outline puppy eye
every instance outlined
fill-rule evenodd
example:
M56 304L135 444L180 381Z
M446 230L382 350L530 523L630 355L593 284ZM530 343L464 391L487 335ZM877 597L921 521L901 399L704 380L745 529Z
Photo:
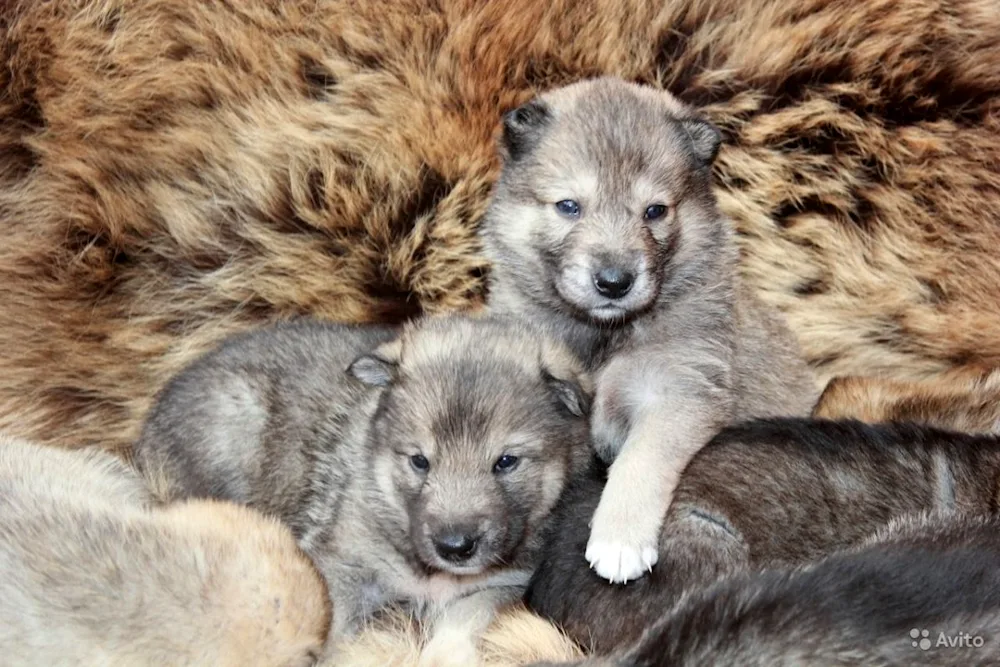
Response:
M430 463L425 456L418 454L410 457L410 464L417 472L424 472L429 471Z
M571 200L561 200L555 204L557 211L561 214L568 217L578 217L580 213L580 207L577 201Z
M656 220L664 216L667 211L667 206L660 204L655 204L647 207L644 213L644 220Z
M509 472L515 468L518 464L520 459L516 456L510 455L503 455L495 461L493 468L494 472L500 473Z

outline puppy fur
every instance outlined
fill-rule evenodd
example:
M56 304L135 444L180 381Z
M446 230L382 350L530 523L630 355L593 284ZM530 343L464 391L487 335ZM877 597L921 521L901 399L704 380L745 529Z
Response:
M597 374L592 434L598 453L611 464L605 493L595 512L586 557L599 575L616 583L637 578L656 563L659 530L684 465L724 425L741 418L809 414L818 395L815 382L781 319L758 302L740 282L733 224L718 211L710 173L721 143L720 131L668 93L606 76L550 91L505 116L501 150L505 163L481 230L486 252L494 264L489 283L489 307L493 312L516 313L542 323L564 338Z
M876 667L903 665L934 667L995 666L1000 635L1000 519L940 513L932 517L917 516L897 520L858 548L837 553L800 569L770 569L762 572L736 576L687 595L631 649L619 656L575 663L581 667L762 667L802 665Z
M520 605L501 611L479 641L479 667L516 667L540 661L567 661L582 658L582 651L553 625ZM326 663L325 667L418 667L421 653L428 640L427 634L411 616L395 609L374 620L355 638L343 644L336 660Z
M442 317L425 319L398 332L388 328L340 326L306 321L278 326L236 338L194 364L170 382L150 414L135 450L137 465L171 479L177 496L218 497L245 503L284 519L327 579L334 611L333 645L353 635L371 615L391 603L403 603L434 628L423 658L426 664L474 665L476 637L487 627L497 606L521 596L541 549L541 533L566 481L586 466L590 382L577 359L564 346L514 319ZM456 538L467 546L453 552Z
M330 620L326 589L319 574L284 525L241 506L213 501L194 501L158 509L137 474L112 455L95 450L68 453L0 435L0 640L5 665L143 666L176 665L214 667L218 666L305 667L313 663L323 647Z
M911 421L970 433L1000 433L1000 369L959 368L924 381L904 381L878 377L855 376L835 378L827 385L813 412L813 416L826 419L853 418L872 423L891 421Z
M588 539L588 522L601 496L603 480L599 469L569 490L556 513L555 527L527 598L531 607L554 621L582 645L605 655L634 641L687 591L749 568L801 565L856 544L895 518L928 510L986 515L995 512L1000 474L1000 441L994 437L961 434L910 424L872 426L850 421L781 419L755 421L725 429L695 456L683 476L660 537L659 554L663 564L649 575L624 587L610 587L580 559Z

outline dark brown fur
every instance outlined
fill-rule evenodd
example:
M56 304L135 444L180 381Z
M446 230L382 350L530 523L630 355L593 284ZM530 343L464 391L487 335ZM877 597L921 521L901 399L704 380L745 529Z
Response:
M808 665L820 666L885 667L892 665L936 667L991 667L997 664L996 642L1000 639L1000 521L995 518L939 516L909 518L878 534L862 548L840 552L801 569L773 570L730 578L687 596L633 648L617 658L586 660L579 667L768 667Z
M535 610L557 622L578 642L604 653L630 644L687 590L710 583L723 576L763 566L798 566L858 543L896 517L926 511L988 514L996 512L1000 459L1000 441L993 437L965 435L912 425L871 427L860 423L785 419L758 421L728 428L696 455L682 477L660 538L658 564L649 575L622 587L611 587L588 568L583 555L589 531L588 525L604 484L598 471L567 493L558 509L555 530L528 599Z
M877 371L913 378L978 358L1000 365L998 268L1000 20L992 0L866 0L860 2L757 0L570 0L491 3L455 0L360 3L343 0L240 1L13 0L0 5L0 305L0 425L50 443L127 447L155 391L185 363L229 333L292 314L306 313L343 321L398 320L419 312L451 310L480 302L486 268L474 234L498 168L492 145L501 114L545 89L597 74L613 74L670 89L703 111L726 135L715 170L720 206L740 227L745 276L767 301L783 310L808 357L826 377Z

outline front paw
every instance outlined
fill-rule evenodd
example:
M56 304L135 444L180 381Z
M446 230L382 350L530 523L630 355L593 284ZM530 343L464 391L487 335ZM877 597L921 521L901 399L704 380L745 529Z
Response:
M651 570L658 560L659 521L631 521L614 507L602 500L594 516L585 556L592 569L601 577L613 583L624 583L638 579Z
M480 663L475 642L469 637L449 633L444 635L435 635L426 645L422 651L418 662L418 667L475 667Z

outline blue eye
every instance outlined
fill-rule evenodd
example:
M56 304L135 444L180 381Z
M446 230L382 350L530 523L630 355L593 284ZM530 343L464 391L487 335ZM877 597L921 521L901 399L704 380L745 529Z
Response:
M556 209L563 215L569 217L578 217L580 213L580 207L577 201L571 200L561 200L555 204Z
M667 206L660 204L656 204L648 206L644 213L644 220L656 220L664 216L667 211Z
M518 464L520 459L516 456L510 455L502 455L495 463L493 467L494 471L499 473L512 471Z
M426 472L430 466L430 462L422 455L418 454L410 457L411 466L418 472Z

